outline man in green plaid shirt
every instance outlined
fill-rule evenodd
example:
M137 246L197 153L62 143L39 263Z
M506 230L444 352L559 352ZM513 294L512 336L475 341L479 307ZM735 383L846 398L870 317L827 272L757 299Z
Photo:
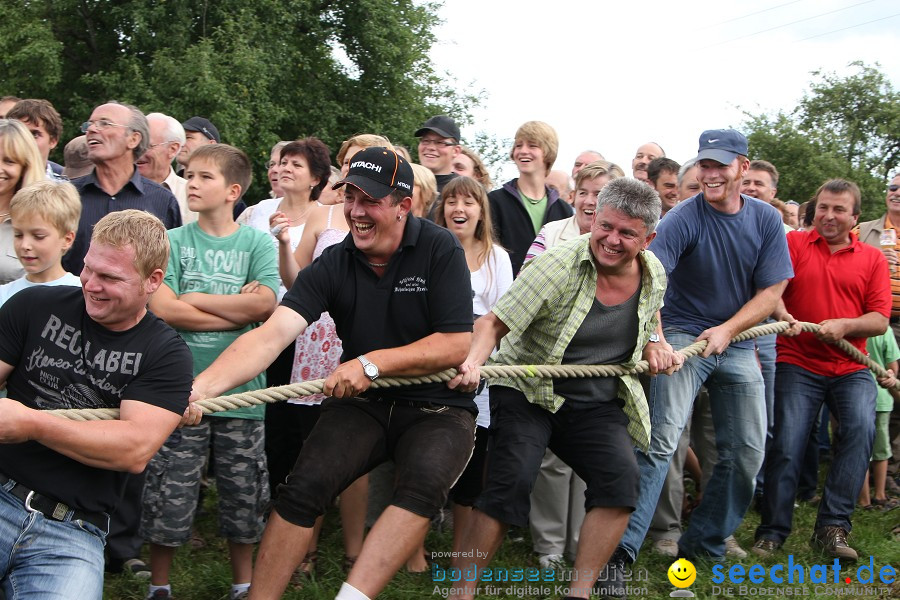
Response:
M655 191L637 180L619 179L609 183L600 194L590 233L554 247L532 260L492 311L477 321L470 354L450 386L468 389L479 383L479 368L499 344L493 364L622 364L632 367L641 357L649 361L652 374L677 371L683 358L658 338L659 314L666 285L665 269L647 247L653 238L662 205ZM489 451L486 483L461 548L476 559L460 559L455 566L480 569L488 564L510 525L527 526L530 493L544 453L548 447L587 482L586 513L575 563L576 578L566 597L588 598L595 579L617 545L637 501L639 473L631 445L647 449L651 427L646 399L636 376L553 379L500 379L491 385L493 435ZM471 598L473 589L456 590L462 598Z

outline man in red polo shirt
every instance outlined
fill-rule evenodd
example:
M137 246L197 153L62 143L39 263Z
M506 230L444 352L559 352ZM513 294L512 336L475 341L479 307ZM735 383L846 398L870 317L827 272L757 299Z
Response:
M854 182L833 178L817 189L814 229L788 233L787 240L795 274L789 283L773 317L793 323L791 329L778 339L775 390L775 414L774 437L767 457L761 523L756 532L755 555L768 556L780 548L790 532L795 495L806 442L823 400L840 424L835 434L833 460L826 480L811 545L834 558L857 560L857 553L846 541L851 528L850 517L867 469L874 438L876 385L868 371L830 343L844 338L865 353L866 338L885 333L891 308L891 294L887 262L879 250L860 242L852 232L860 212L860 190ZM816 322L822 327L817 334L801 333L798 321Z

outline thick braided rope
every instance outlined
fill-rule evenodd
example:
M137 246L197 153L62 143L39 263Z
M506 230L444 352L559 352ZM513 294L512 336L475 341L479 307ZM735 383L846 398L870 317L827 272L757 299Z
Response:
M620 365L504 365L482 366L481 375L487 379L508 378L562 378L614 376L645 373L648 369L648 362L641 360L629 369ZM219 412L261 404L278 402L323 392L324 379L310 381L201 400L194 403L206 414ZM383 377L372 383L372 388L384 388L426 383L447 382L457 374L456 369L448 369L431 375L412 377ZM109 408L93 409L65 409L49 411L58 416L78 421L99 420L113 420L118 418L120 410ZM783 332L790 326L786 321L752 327L731 338L732 343ZM879 377L888 376L886 371L845 340L839 340L836 345L856 361L868 367ZM708 343L704 340L678 350L686 359L701 354ZM803 322L803 331L814 333L820 329L818 324Z

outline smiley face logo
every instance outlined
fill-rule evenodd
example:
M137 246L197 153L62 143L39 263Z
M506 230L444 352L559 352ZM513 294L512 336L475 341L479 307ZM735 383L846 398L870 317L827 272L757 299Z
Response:
M681 558L671 564L667 572L670 583L674 586L680 588L686 588L693 584L696 578L697 573L693 564L688 560Z

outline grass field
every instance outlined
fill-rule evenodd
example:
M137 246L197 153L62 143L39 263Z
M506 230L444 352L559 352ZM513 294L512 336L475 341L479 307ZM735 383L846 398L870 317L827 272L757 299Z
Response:
M850 542L861 556L859 564L842 566L839 585L832 583L833 571L832 562L811 550L808 543L815 517L816 507L804 504L795 511L794 532L781 552L771 559L761 560L752 555L743 561L725 563L725 582L716 589L712 581L712 565L696 563L697 575L695 583L688 588L698 599L758 597L801 597L815 599L856 598L900 598L900 583L882 584L878 581L879 569L888 564L900 572L900 539L892 538L891 529L900 523L900 509L887 513L858 510L854 516L854 527ZM202 549L181 548L176 557L172 582L174 594L178 600L216 600L228 598L230 575L226 544L216 534L214 494L209 494L206 505L206 515L199 520L198 527L207 545ZM289 600L331 600L345 578L340 568L343 554L337 511L331 511L326 520L319 551L318 577L300 589L290 589L283 597ZM672 561L654 554L646 548L634 568L632 587L641 589L630 598L667 598L675 588L669 583L666 572ZM748 583L732 584L728 582L728 569L739 564L746 571L757 562L767 571L777 563L787 563L789 554L793 554L793 562L807 568L803 584ZM379 599L404 600L446 597L449 585L433 581L434 573L423 574L398 573ZM522 582L482 583L482 597L545 599L559 599L558 583ZM538 568L527 536L522 542L505 542L492 566L510 569ZM104 598L110 600L142 600L147 594L147 583L125 575L107 578ZM735 535L745 550L750 548L759 516L751 511ZM431 531L426 546L431 552L449 552L451 544L451 532ZM869 564L869 556L873 556L875 583L861 584L857 582L857 568ZM823 563L827 565L828 584L809 583L810 567ZM435 561L439 568L449 568L449 560L440 558ZM851 577L851 585L844 583L846 577Z

